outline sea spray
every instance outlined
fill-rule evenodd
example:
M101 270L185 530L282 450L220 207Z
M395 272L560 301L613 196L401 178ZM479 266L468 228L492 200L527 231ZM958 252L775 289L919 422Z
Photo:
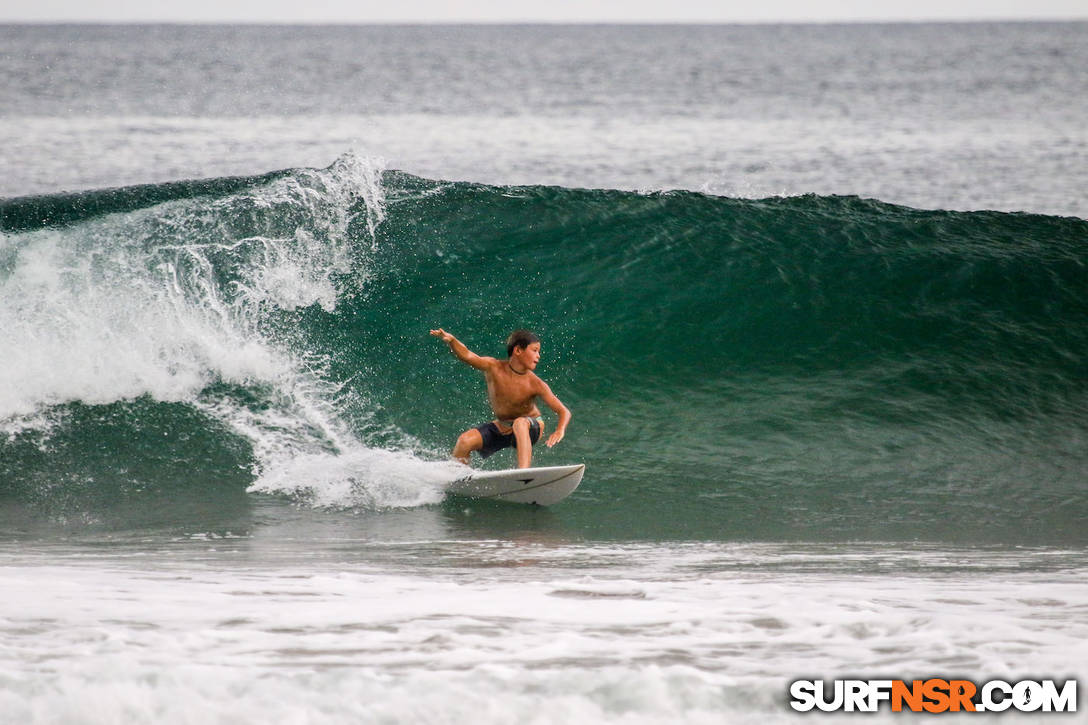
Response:
M379 506L435 499L417 476L415 493L398 492L388 501L367 485L384 486L373 465L355 465L371 451L338 416L338 384L328 376L328 351L308 349L294 323L297 312L311 307L333 314L342 296L357 293L367 279L375 229L384 215L380 165L348 154L327 169L280 174L262 184L220 194L190 195L132 210L132 195L112 194L122 210L107 214L101 202L82 220L73 208L60 215L70 222L5 236L1 323L10 339L0 362L0 413L12 443L36 441L40 450L58 420L73 422L69 407L124 410L126 415L149 416L158 403L183 403L208 419L203 424L241 438L250 451L254 490L292 493L322 504ZM426 471L428 466L410 455L377 451L375 455ZM46 478L12 463L5 472L10 479ZM153 459L171 454L169 439L156 449L136 453ZM46 467L58 474L68 463L63 456ZM205 462L216 459L213 450L197 453ZM306 460L313 476L307 478L297 460ZM111 476L87 473L88 482ZM116 472L132 469L131 462L122 462ZM348 228L364 230L354 238Z

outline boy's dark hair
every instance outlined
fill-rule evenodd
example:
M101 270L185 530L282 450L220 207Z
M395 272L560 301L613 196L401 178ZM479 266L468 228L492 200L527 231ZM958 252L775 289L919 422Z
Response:
M530 331L522 328L511 333L507 340L507 351L508 357L511 357L515 348L520 347L524 348L535 342L540 342L539 337Z

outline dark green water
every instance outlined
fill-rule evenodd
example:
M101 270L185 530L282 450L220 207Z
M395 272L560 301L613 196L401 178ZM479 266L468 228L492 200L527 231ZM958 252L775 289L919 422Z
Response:
M60 349L70 351L52 372L10 371L6 438L0 442L0 504L10 512L70 521L79 512L121 528L155 516L140 507L169 508L203 500L245 507L245 487L283 461L311 454L334 458L357 446L438 460L460 431L489 417L482 379L426 334L441 325L481 354L500 356L509 330L528 326L544 339L539 373L575 414L563 444L536 454L539 465L586 461L590 473L555 525L570 536L669 539L872 539L1083 544L1088 516L1088 299L1088 221L1011 213L921 211L853 197L801 197L741 200L683 192L644 194L545 187L498 187L434 181L386 171L377 197L339 164L330 169L1 201L0 296L18 318L12 366L39 364ZM274 371L236 370L227 353L251 348L289 362ZM94 359L104 338L119 350L112 362ZM355 487L380 484L380 466L360 477Z

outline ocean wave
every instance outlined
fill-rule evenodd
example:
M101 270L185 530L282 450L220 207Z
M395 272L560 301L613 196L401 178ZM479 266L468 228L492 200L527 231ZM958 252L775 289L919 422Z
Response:
M417 178L347 155L325 170L291 170L243 180L219 180L4 201L0 273L0 325L12 338L0 361L0 415L11 446L44 451L74 406L140 416L188 411L178 428L212 426L235 441L230 466L248 468L246 486L322 505L415 505L432 502L437 463L461 429L490 417L480 381L426 334L444 326L482 354L502 355L501 342L513 327L533 327L545 341L540 373L575 412L575 423L562 446L536 454L542 464L586 460L601 501L620 501L648 514L663 500L674 506L672 529L713 536L829 532L833 535L971 537L1016 532L1029 539L1082 537L1087 410L1088 221L1026 214L917 210L854 197L725 198L690 192L641 193L549 187L500 187ZM66 468L34 464L22 453L2 472L8 489L25 493ZM220 475L218 457L176 450L205 478ZM421 488L380 484L417 475ZM88 435L75 449L99 445Z

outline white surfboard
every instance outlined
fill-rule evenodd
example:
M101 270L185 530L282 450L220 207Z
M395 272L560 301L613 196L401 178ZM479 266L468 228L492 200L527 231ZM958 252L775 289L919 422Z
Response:
M584 474L585 464L494 471L475 471L467 477L456 481L446 488L447 492L468 497L547 506L562 500L577 488Z

